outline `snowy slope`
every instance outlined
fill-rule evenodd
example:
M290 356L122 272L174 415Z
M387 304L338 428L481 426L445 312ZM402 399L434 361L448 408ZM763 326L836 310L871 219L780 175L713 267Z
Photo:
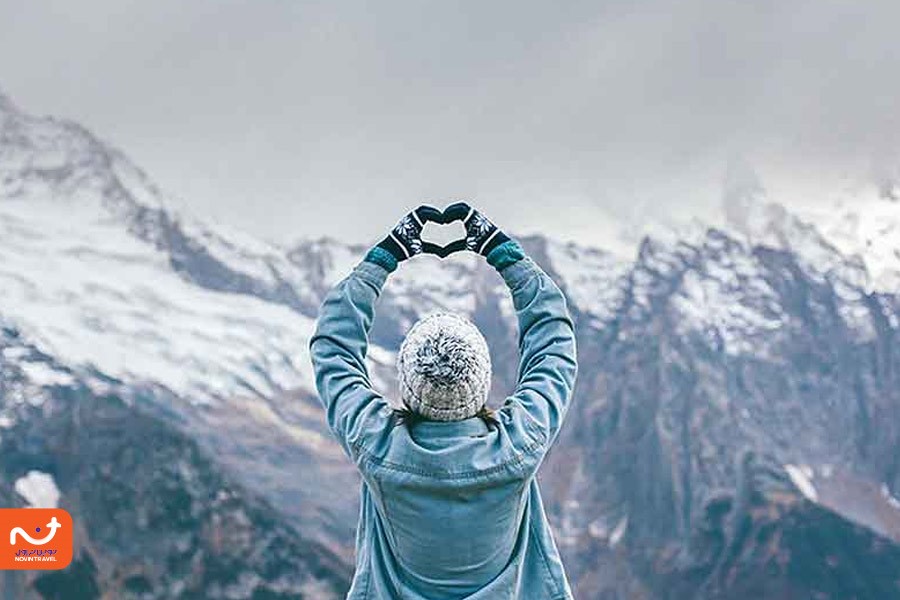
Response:
M900 286L900 186L893 184L887 186L867 182L851 186L837 194L835 198L821 206L814 205L799 208L802 218L812 223L845 255L857 257L864 263L871 277L871 290L896 291Z
M852 188L852 198L845 195L842 200L831 205L815 199L804 202L792 201L790 210L769 195L762 183L752 171L747 170L725 181L724 204L727 228L751 246L776 249L788 253L797 260L804 273L822 285L833 289L837 311L859 341L871 340L875 329L868 304L871 293L895 293L900 282L900 238L893 234L900 230L900 206L889 197L874 193L875 186L865 185ZM893 327L897 326L896 317L888 307L883 307Z
M128 382L161 384L181 396L199 400L227 394L272 395L276 390L311 385L309 366L302 353L313 326L312 320L286 308L248 296L212 292L188 283L171 270L166 257L130 234L87 202L68 206L65 220L59 218L56 201L30 198L0 201L0 304L5 318L30 336L42 350L75 367L95 369Z
M756 173L747 167L730 171L726 180L723 198L726 227L745 236L750 242L791 251L803 259L808 272L817 274L822 278L834 275L870 292L895 292L900 282L900 187L871 180L849 182L822 196L790 198L772 197Z
M305 348L322 295L357 262L366 247L326 239L303 242L288 250L227 227L201 222L180 210L127 158L72 122L28 116L6 100L0 106L0 299L3 315L58 359L80 369L89 367L129 382L159 385L197 402L224 396L249 394L266 399L294 387L313 391ZM728 352L751 353L784 324L752 248L759 245L792 252L811 276L834 287L841 316L865 340L872 332L864 295L871 289L890 289L900 269L894 233L900 225L900 203L884 193L858 196L842 210L797 216L771 200L754 175L730 178L725 189L726 236L711 234L708 226L694 219L680 225L646 222L641 227L652 235L629 255L619 243L614 252L540 238L540 256L559 280L573 306L586 318L582 324L601 330L626 304L633 318L645 318L656 285L674 285L671 308L679 315L679 327L721 340ZM512 322L512 309L503 283L474 256L456 256L445 262L423 256L406 264L393 275L382 299L394 333L383 340L390 344L418 318L435 310L451 310L473 316L485 302L496 303L507 325ZM389 387L392 353L376 347L376 374ZM739 248L726 240L733 233L746 240Z
M19 112L7 100L0 108L0 310L6 320L29 336L46 352L79 370L93 369L128 382L161 386L198 403L223 395L273 396L279 390L301 387L313 389L304 350L313 325L312 319L288 308L245 294L218 293L197 285L173 268L173 259L158 227L167 218L166 200L139 169L77 125L50 118L35 118ZM273 256L286 272L293 268L287 255L275 247L242 235L232 242L187 218L187 229L234 272L271 282L279 279L276 270L265 268Z
M590 316L592 324L599 327L614 314L623 299L624 289L623 280L630 268L631 261L596 248L589 248L570 243L547 242L546 247L547 258L571 302L583 313Z
M0 304L4 318L55 358L81 371L92 369L129 383L161 386L196 403L236 394L272 398L285 390L300 388L313 392L306 349L320 297L359 260L362 248L325 239L305 242L287 250L223 226L203 223L172 208L172 204L136 166L77 125L56 119L31 117L5 102L0 110ZM393 278L390 295L404 328L423 310L453 310L471 314L475 307L471 270L475 257L457 258L443 269L427 256L411 263ZM376 348L371 355L392 363L391 353Z
M682 317L675 329L680 332L697 331L704 335L713 345L732 355L765 355L766 348L777 338L787 319L781 309L778 295L763 275L764 269L746 247L736 243L726 236L711 232L696 250L696 254L680 277L676 292L673 296L672 305Z

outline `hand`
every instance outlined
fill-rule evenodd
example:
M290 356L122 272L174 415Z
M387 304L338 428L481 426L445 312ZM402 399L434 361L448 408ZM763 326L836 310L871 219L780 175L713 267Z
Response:
M443 257L444 248L429 242L424 242L421 238L421 233L424 226L429 221L439 223L443 222L443 214L437 209L426 205L422 205L409 213L400 220L385 239L376 245L391 253L398 263L411 257L424 252L438 255Z
M444 252L442 257L459 250L467 249L486 256L495 248L510 239L493 223L478 211L464 202L460 202L447 207L442 214L443 223L450 223L456 221L462 221L466 231L466 237L440 249Z

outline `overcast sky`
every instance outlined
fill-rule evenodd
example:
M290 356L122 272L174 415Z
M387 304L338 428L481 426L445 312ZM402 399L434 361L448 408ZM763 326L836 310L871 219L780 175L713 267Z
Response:
M320 234L373 240L417 202L471 198L504 227L518 231L542 230L575 239L597 237L602 213L627 216L708 211L717 204L728 157L742 156L757 168L770 189L895 166L900 146L900 2L807 0L701 1L427 1L149 0L0 0L0 87L27 111L75 118L126 152L161 186L194 210L281 240Z

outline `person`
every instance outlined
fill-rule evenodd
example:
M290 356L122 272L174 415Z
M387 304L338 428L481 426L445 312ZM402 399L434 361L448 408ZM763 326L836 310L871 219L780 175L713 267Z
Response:
M356 568L348 599L468 600L559 600L573 597L543 506L535 473L557 436L569 406L577 370L574 328L563 293L545 272L483 214L462 202L443 211L424 205L405 216L325 298L310 347L318 390L329 426L362 475L360 512L356 543ZM518 321L520 358L516 389L495 412L485 408L492 375L487 344L477 328L463 316L441 313L427 316L412 327L401 344L397 360L402 408L394 409L372 385L364 362L376 301L389 274L402 262L423 252L444 256L464 249L481 254L498 272L510 290ZM424 223L463 221L466 236L444 248L420 239Z

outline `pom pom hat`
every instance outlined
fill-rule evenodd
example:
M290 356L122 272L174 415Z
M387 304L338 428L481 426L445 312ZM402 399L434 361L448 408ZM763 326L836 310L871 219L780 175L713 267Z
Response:
M487 401L491 380L491 361L486 341L475 325L460 315L449 313L437 313L422 319L411 328L401 346L398 357L398 365L401 400L407 408L426 419L440 421L455 421L474 417Z

